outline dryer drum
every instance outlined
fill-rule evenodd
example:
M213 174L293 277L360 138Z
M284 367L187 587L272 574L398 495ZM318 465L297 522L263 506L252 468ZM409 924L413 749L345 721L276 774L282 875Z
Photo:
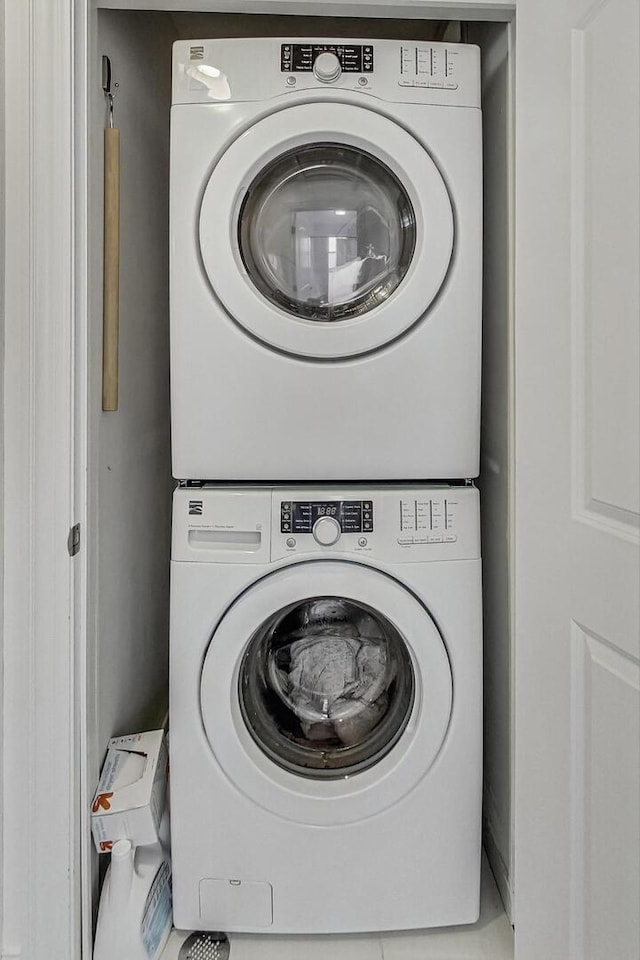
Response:
M379 160L364 151L339 143L320 143L285 152L265 167L250 185L239 214L238 241L243 262L253 283L265 297L292 315L315 321L338 321L366 313L391 296L409 269L416 242L416 218L409 197L394 173Z
M414 673L406 642L386 616L363 603L336 597L313 597L278 610L253 633L241 663L238 693L243 719L256 744L278 765L301 776L319 779L338 778L365 770L383 758L400 738L411 714L415 693Z

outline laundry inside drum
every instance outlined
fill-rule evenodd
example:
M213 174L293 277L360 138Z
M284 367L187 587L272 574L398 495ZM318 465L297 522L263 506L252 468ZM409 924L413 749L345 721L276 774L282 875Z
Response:
M289 151L272 161L252 182L240 211L238 238L240 252L251 281L265 297L292 315L314 321L339 321L368 312L389 298L404 278L412 259L416 240L416 222L413 207L402 184L385 164L367 153L343 144L321 143Z
M363 771L378 762L392 749L406 727L414 703L415 689L414 671L406 642L388 618L364 603L336 597L312 597L281 609L260 626L251 638L241 664L238 694L244 722L257 745L278 765L301 776L322 779L338 778Z

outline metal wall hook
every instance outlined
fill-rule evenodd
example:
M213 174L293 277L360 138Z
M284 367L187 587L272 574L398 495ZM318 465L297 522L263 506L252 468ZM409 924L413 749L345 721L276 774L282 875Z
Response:
M113 129L114 125L113 104L118 91L119 85L117 81L113 82L112 77L112 71L110 58L104 54L102 57L102 88L107 102L108 116L108 127Z

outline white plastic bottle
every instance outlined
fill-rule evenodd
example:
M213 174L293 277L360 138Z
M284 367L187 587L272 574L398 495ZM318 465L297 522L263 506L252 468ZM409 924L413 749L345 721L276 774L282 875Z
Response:
M100 902L93 956L95 960L157 960L170 934L172 922L171 871L169 859L159 843L134 849L129 840L119 840L114 844L111 854L111 862L104 880Z

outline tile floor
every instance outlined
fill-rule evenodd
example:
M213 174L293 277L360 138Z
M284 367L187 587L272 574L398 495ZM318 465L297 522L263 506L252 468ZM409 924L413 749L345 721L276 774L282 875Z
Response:
M231 945L230 960L514 960L513 931L506 916L488 863L484 858L483 865L480 919L476 924L462 927L441 928L427 931L364 935L307 937L279 937L232 934L229 938ZM163 955L163 960L177 960L184 937L176 932L172 936Z

